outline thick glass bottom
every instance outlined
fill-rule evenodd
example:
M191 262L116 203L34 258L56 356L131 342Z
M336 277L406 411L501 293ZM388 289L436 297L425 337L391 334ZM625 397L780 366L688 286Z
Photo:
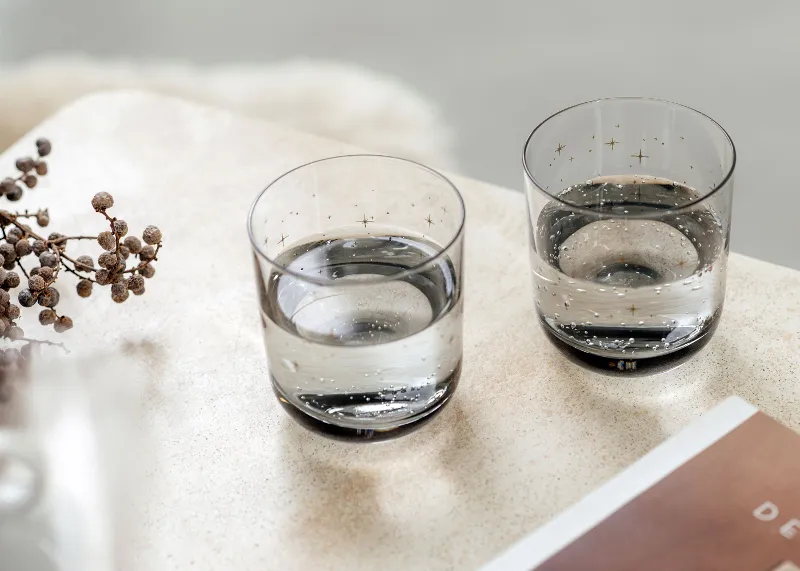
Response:
M356 424L352 419L340 420L335 417L322 419L308 410L293 403L273 380L272 387L283 409L298 423L311 431L333 439L349 441L379 441L393 439L414 431L433 418L449 401L457 386L461 371L461 362L445 382L439 384L435 392L436 398L428 401L424 409L417 409L413 414L401 419L394 418L390 424L377 418L372 422L367 419L360 419Z
M645 351L634 356L620 353L599 355L595 353L588 352L584 347L565 338L554 330L545 318L539 313L540 323L550 341L564 354L575 363L598 372L613 375L640 376L660 373L673 369L682 364L706 345L713 335L718 325L718 314L707 323L703 331L681 346L673 348L669 351L663 351L649 353Z

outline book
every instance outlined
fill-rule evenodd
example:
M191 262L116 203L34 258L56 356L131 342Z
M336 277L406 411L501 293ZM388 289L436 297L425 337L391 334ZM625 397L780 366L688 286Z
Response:
M800 571L800 436L738 397L731 397L524 539L482 569L485 571Z

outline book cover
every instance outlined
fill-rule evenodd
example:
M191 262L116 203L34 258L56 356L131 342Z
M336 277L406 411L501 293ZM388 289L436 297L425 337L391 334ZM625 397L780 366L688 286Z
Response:
M695 571L800 571L800 436L741 399L732 396L627 469L484 567L484 571Z

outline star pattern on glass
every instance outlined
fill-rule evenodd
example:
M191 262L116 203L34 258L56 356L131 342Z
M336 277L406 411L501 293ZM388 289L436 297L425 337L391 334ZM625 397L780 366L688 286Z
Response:
M614 150L614 146L620 143L620 141L616 141L612 136L611 140L603 144L610 146L612 151Z
M574 161L574 157L572 156L570 156L569 159L570 162L573 162Z
M281 233L281 238L278 243L283 247L287 238L290 236L286 235L283 235L285 234Z
M642 159L645 158L649 158L649 156L647 155L643 155L642 152L641 147L638 154L631 155L631 157L636 158L638 158L640 164L642 163Z
M560 155L563 149L567 146L561 143L558 143L558 145L554 152L556 152Z
M640 309L636 307L634 303L629 309L632 315L635 315L636 311Z
M363 226L366 228L368 224L373 222L372 218L374 217L367 218L365 214L364 214L362 219L355 222L365 225Z
M427 218L424 221L428 223L429 227L429 228L433 225L435 225L435 223L431 218L430 213Z

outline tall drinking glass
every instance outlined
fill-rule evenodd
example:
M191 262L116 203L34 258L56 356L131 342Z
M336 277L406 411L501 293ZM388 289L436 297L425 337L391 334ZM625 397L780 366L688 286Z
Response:
M730 137L718 123L698 111L675 103L641 98L616 98L593 101L570 107L546 119L529 136L523 156L530 225L530 246L537 312L545 330L558 345L591 364L615 370L632 371L663 366L705 344L718 324L724 300L736 150Z
M249 216L249 231L254 253L264 336L271 384L283 407L305 425L329 435L360 438L392 437L424 420L446 403L455 389L460 374L462 355L462 255L465 212L463 202L455 186L435 171L411 161L376 155L351 155L315 161L288 172L269 185L257 198Z

